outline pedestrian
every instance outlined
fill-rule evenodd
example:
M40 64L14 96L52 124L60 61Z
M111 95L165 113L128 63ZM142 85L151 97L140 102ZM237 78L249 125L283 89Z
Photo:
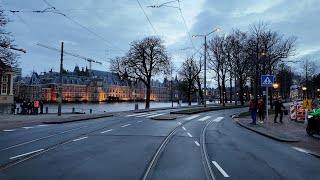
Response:
M38 115L39 102L37 99L36 101L34 101L33 105L33 109L34 111L33 110L34 114L33 112L34 115Z
M22 101L24 102L20 105L22 109L21 112L21 114L25 115L27 112L27 105L26 101Z
M258 110L259 118L260 123L263 123L265 118L265 104L262 98L260 98L258 106Z
M14 114L15 114L16 106L16 102L14 100L14 102L11 106L11 113Z
M274 123L277 123L277 118L280 113L280 123L283 123L282 119L283 117L283 113L282 108L285 109L284 105L283 105L281 97L280 97L274 102L275 114L274 119Z
M44 105L42 100L41 102L40 100L40 114L43 114L43 105Z
M254 102L254 98L252 97L250 97L250 99L249 110L251 115L252 121L250 124L256 125L256 107Z

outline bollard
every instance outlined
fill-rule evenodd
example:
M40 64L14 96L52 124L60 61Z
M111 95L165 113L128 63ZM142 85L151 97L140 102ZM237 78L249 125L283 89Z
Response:
M92 109L90 109L90 115L92 113Z
M140 109L138 108L138 104L136 102L135 106L135 110L136 110Z
M19 114L19 108L16 108L17 110L16 114Z
M75 113L75 108L73 107L72 109L72 113Z
M46 107L46 114L48 114L48 107Z

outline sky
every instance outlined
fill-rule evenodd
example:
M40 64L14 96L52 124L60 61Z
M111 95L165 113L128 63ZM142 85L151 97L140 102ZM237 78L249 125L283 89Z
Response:
M201 47L204 41L202 37L190 38L194 34L206 34L218 27L222 30L214 35L222 36L232 32L232 29L239 29L247 32L249 25L261 21L267 21L270 28L282 34L286 37L297 36L297 50L291 60L298 60L306 56L320 58L320 24L318 19L320 14L320 0L224 0L180 0L180 12L178 0L165 4L172 7L151 8L147 6L158 5L171 1L163 0L120 0L116 1L106 0L46 0L53 6L68 17L53 12L38 13L30 12L36 10L40 11L51 7L42 0L0 0L0 4L12 22L7 26L7 30L11 32L17 46L24 49L28 52L20 56L20 65L25 76L35 71L39 73L51 70L59 71L60 53L36 45L39 43L59 49L63 40L64 50L102 62L102 65L92 63L92 69L109 71L109 59L118 56L123 56L129 49L132 42L148 36L160 36L164 41L168 52L178 70L184 58L194 54L193 46L201 51ZM81 67L90 66L85 60L69 56L64 56L64 68L72 71L77 63ZM13 14L8 10L21 11ZM85 28L91 31L89 33Z

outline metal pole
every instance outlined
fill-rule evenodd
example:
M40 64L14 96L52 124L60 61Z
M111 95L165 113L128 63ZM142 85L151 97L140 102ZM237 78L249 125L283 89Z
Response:
M171 66L171 94L172 108L173 106L173 83L172 72L173 70Z
M204 108L206 108L206 91L207 93L206 88L206 57L207 47L206 40L206 36L204 36L205 40L204 49Z
M268 124L268 114L269 116L268 111L268 87L266 87L266 116L267 126Z
M61 112L62 100L62 82L63 66L63 41L61 44L61 56L60 71L60 81L58 95L59 95L58 102L58 116L61 116Z

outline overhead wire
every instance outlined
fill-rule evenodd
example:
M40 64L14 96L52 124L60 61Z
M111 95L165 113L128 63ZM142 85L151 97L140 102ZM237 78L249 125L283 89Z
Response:
M140 7L147 19L153 30L158 37L158 34L153 25L151 22L151 21L147 15L141 4L139 0L137 0L138 3Z
M65 14L60 11L53 6L45 0L42 0L53 9L59 14L63 16L73 22L78 25L92 34L93 34L98 37L102 40L115 47L123 52L126 52L118 46L112 43L101 36L93 31L89 29L83 25L72 19ZM42 11L45 12L49 12L47 11Z

